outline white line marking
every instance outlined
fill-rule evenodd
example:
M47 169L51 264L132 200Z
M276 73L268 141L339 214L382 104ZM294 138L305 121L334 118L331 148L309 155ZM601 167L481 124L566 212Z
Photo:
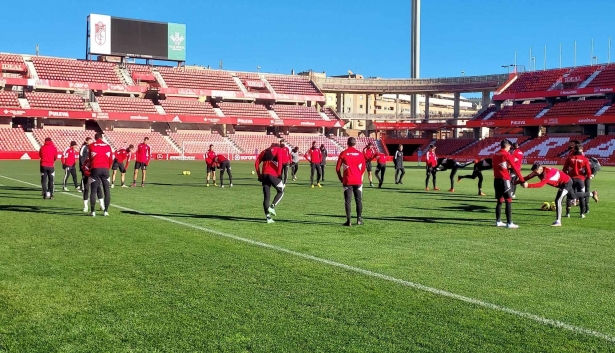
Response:
M615 336L602 333L597 331L576 326L560 321L547 318L534 314L513 309L439 289L413 282L400 279L390 276L318 257L269 244L225 233L204 227L180 221L162 216L150 215L144 212L113 204L110 205L124 211L132 212L179 225L260 247L295 256L301 258L321 263L353 272L395 283L404 286L452 299L516 316L534 321L538 323L567 330L573 332L595 337L611 342L615 342ZM28 185L35 186L39 185L0 175L1 178ZM79 195L64 193L60 194L80 198Z

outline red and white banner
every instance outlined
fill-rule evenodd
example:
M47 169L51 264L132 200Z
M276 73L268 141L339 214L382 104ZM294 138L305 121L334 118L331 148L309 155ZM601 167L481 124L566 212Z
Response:
M493 119L485 120L468 121L466 124L467 127L512 127L535 126L575 125L612 124L610 123L615 123L615 116L595 116L592 115L588 116L569 117L551 118L545 118L507 119L497 120Z
M96 90L108 92L143 93L147 91L147 87L137 86L130 86L119 84L93 83L73 82L39 79L7 78L0 78L0 86L28 86L36 88L71 90L79 89L92 90Z
M605 87L595 87L571 89L560 90L527 92L505 93L493 96L493 101L504 101L509 99L514 100L518 100L536 98L556 97L571 96L576 96L599 95L607 93L615 93L615 86L607 86Z
M245 80L244 83L245 86L249 88L264 89L266 88L266 86L264 82L260 80Z

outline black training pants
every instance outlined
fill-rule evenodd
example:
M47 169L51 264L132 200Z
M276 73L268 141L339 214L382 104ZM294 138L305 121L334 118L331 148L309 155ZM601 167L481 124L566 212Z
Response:
M474 168L473 173L472 175L467 175L459 176L459 179L466 179L466 178L474 180L474 179L478 178L478 185L479 193L482 189L483 179L482 171L478 168ZM513 191L514 189L514 179L513 181ZM514 195L514 190L513 193Z
M54 192L54 183L55 171L54 167L47 167L41 166L40 168L41 178L41 182L43 197L47 197L46 196L48 192L52 198Z
M108 211L111 199L110 191L109 174L109 170L104 168L96 168L92 170L90 177L91 179L91 190L98 190L102 184L104 194L104 211ZM96 205L96 196L92 191L90 194L90 202L91 210L94 210Z
M585 180L576 178L572 178L572 188L576 196L578 194L586 193L585 182ZM587 212L587 208L588 202L589 197L578 197L578 201L580 205L580 212L581 214L585 214ZM567 206L571 206L570 204Z
M321 164L320 169L321 167L321 180L324 181L325 181L325 170L326 166L325 164Z
M282 180L285 185L287 183L288 175L289 165L287 164L283 164L282 169Z
M224 186L224 174L226 170L227 175L228 173L230 184L234 183L233 182L233 177L232 177L230 161L228 160L224 160L226 161L221 162L219 167L220 173L220 184Z
M292 163L291 166L291 171L293 178L297 178L296 177L298 170L298 165L299 167L298 163Z
M405 169L403 166L400 168L396 168L395 178L396 182L397 183L401 183L403 178L405 174Z
M275 207L281 200L284 195L284 188L285 186L282 180L277 177L271 175L265 174L262 178L262 186L264 198L263 202L263 206L265 215L269 215L268 208L271 207ZM276 196L274 198L273 203L270 203L270 190L271 186L275 188L277 192Z
M343 185L344 194L345 206L346 217L348 222L350 223L352 206L351 205L353 194L355 199L357 216L358 218L362 218L362 185Z
M590 193L591 196L591 179L587 178L585 180L585 192ZM590 196L587 196L585 206L586 204L586 213L589 212L589 204L590 204L589 200Z
M311 165L311 172L310 181L312 185L315 185L314 180L314 175L316 171L317 177L317 182L315 183L319 183L321 179L321 168L320 164L314 163L310 163Z
M383 187L382 186L384 180L384 176L386 171L386 164L380 164L380 162L377 166L375 173L375 175L379 183L379 187Z
M92 185L92 182L89 177L85 175L82 172L82 184L83 200L85 201L89 200L90 193ZM103 198L102 187L99 187L96 193L99 200Z
M428 188L429 180L431 176L434 190L436 187L436 177L437 171L435 167L426 166L426 173L425 188Z
M78 186L77 179L77 175L75 165L71 166L64 165L66 166L63 166L65 173L65 175L63 181L63 188L66 188L66 186L68 179L69 175L72 176L75 188L79 187Z

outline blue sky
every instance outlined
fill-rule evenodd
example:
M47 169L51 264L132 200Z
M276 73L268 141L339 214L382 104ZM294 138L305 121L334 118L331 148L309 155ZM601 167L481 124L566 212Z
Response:
M219 59L223 60L225 69L253 71L260 65L265 72L289 73L291 69L325 71L330 75L346 73L348 69L365 75L391 78L409 76L410 1L396 0L376 2L364 0L260 1L235 0L217 1L202 0L146 1L29 0L14 16L4 12L2 29L0 33L0 52L34 53L35 44L40 44L41 55L81 58L85 56L85 20L89 13L187 24L187 63L218 67ZM573 42L577 40L577 65L590 65L591 38L595 41L594 55L602 62L607 62L608 38L615 35L612 17L615 12L615 0L592 0L585 7L580 0L508 0L422 0L421 50L421 77L459 76L462 69L468 76L503 72L502 65L513 63L516 49L518 65L528 65L529 47L533 48L537 68L543 69L544 45L547 45L547 68L559 67L559 44L563 43L563 66L573 66Z

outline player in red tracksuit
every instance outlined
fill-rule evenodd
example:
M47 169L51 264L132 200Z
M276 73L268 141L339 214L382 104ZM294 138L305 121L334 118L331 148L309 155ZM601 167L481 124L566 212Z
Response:
M53 199L54 192L55 162L57 159L57 150L50 137L46 137L44 144L39 150L42 193L43 199Z
M372 142L369 142L363 150L364 158L366 162L366 170L368 175L368 179L370 183L370 187L374 186L373 182L372 173L373 165L372 167L372 162L377 156L378 151L377 149Z
M114 183L116 175L117 170L120 170L121 176L121 187L126 188L125 181L125 174L132 157L132 151L135 147L131 144L125 149L121 149L116 151L114 155L114 161L112 167L111 188L114 188Z
M310 178L311 184L311 188L314 188L315 186L322 187L320 183L321 177L322 176L321 171L322 153L318 146L316 141L313 141L312 146L309 151L306 152L305 157L309 162L310 160L311 174ZM317 177L316 184L314 184L314 175L316 171Z
M91 171L90 178L92 185L91 190L97 190L100 186L102 184L104 195L104 216L109 216L108 212L111 200L109 180L109 170L112 166L114 158L111 146L103 141L101 133L95 133L95 142L89 146L90 162ZM90 194L90 201L91 211L90 216L94 217L95 215L96 194L92 191Z
M282 175L282 179L285 185L287 183L288 175L288 171L290 166L291 160L291 151L290 147L287 142L283 139L280 142L280 161L282 164L283 170Z
M63 179L63 191L69 191L66 186L68 179L69 175L71 175L74 183L75 189L78 189L77 176L75 165L77 160L79 159L79 147L75 141L71 141L70 147L65 150L61 157L62 166L65 172L65 175Z
M218 154L214 159L214 164L217 165L220 171L220 176L219 178L221 183L221 187L224 188L224 176L225 170L229 177L230 187L233 187L233 179L231 171L231 166L230 162L228 158L221 154Z
M206 167L207 177L206 175L207 181L206 186L209 187L209 183L210 177L212 178L214 187L215 186L217 186L216 180L216 176L215 172L216 168L215 159L217 155L217 154L213 149L213 145L212 143L209 147L209 148L204 157L205 157Z
M516 142L512 144L512 151L511 156L513 157L513 161L514 163L517 167L519 171L521 171L524 155L523 151L519 148L519 144ZM513 190L512 197L516 199L516 186L518 183L519 176L517 175L513 172L512 174L511 172L511 179L513 186Z
M351 226L351 203L353 195L356 203L357 221L357 225L363 225L362 216L362 192L363 176L366 170L365 155L354 147L356 144L356 138L350 137L347 142L348 148L339 155L336 166L336 172L340 181L343 185L344 193L346 221L343 226Z
M429 146L429 150L426 154L426 168L425 191L430 191L428 186L430 177L432 177L433 190L437 191L440 190L436 185L436 176L437 172L436 168L438 164L438 158L436 154L436 146L432 144Z
M494 175L494 181L495 197L497 201L496 208L496 226L514 229L518 228L518 226L512 222L512 183L510 170L512 169L519 177L519 182L525 182L518 168L509 152L511 145L510 141L504 140L500 142L501 149L493 155L492 160ZM503 202L505 204L505 208L507 223L501 222L501 210Z
M143 142L137 146L135 168L133 178L133 182L131 187L136 187L136 182L139 169L142 173L141 187L143 187L146 180L146 176L147 168L151 159L151 148L148 144L149 138L145 137Z
M526 181L538 176L541 181L537 183L531 184L525 182L524 187L531 188L539 188L545 185L550 185L558 189L555 200L556 206L556 221L551 225L557 227L561 226L562 206L562 201L565 196L569 202L578 197L587 197L591 196L598 203L598 192L594 191L590 193L586 192L580 193L576 193L573 188L573 183L571 178L565 172L549 167L544 167L539 163L535 163L532 167L532 173L525 177Z
M586 193L586 179L592 179L593 177L590 161L583 155L583 148L580 144L575 147L575 153L569 156L565 162L562 170L572 178L572 187L576 195L577 193ZM585 218L587 213L587 208L588 198L583 197L579 198L581 218ZM570 217L571 202L568 202L566 210L566 217Z
M377 152L376 157L377 165L375 175L378 181L378 188L382 188L384 177L386 170L386 155L383 153Z
M280 178L282 171L282 165L278 160L278 155L280 148L279 144L271 144L273 145L260 153L255 162L255 169L258 179L262 183L263 195L264 195L263 206L267 223L274 223L272 216L276 216L276 212L275 208L281 200L284 195L284 190L285 186L283 182ZM277 193L272 203L270 203L270 188L272 187L276 188Z

